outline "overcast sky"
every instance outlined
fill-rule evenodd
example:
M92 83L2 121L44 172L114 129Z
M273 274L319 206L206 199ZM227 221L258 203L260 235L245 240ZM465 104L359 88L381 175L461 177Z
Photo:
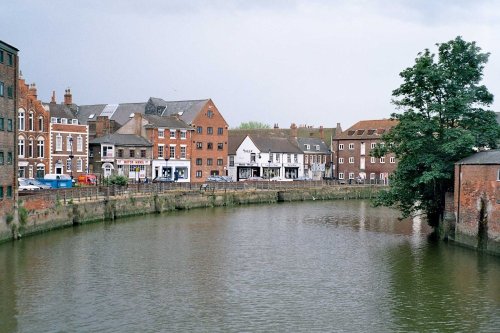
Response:
M435 43L446 42L461 34L465 40L474 41L491 56L485 70L484 83L496 97L500 99L500 1L464 0L395 1L257 0L141 0L14 0L2 4L0 39L20 49L20 69L28 83L37 83L39 98L48 102L54 89L59 103L67 87L71 87L74 103L81 104L144 102L151 96L171 100L179 100L212 98L231 127L247 121L257 121L287 127L292 123L332 127L339 121L344 129L360 120L388 118L395 108L390 104L392 91L401 84L399 73L405 68L413 65L417 53L427 48L436 51ZM496 101L491 108L498 111L500 103Z

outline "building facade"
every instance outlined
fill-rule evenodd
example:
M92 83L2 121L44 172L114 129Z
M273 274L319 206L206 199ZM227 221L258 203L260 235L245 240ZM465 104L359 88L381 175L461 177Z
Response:
M17 181L17 159L16 146L17 110L18 106L17 99L18 74L19 72L18 49L0 40L0 220L5 219L7 214L11 214L16 195Z
M43 178L46 172L48 173L50 169L49 164L50 149L49 148L50 137L49 133L50 125L50 116L48 108L41 103L37 98L37 89L35 83L28 85L23 78L19 79L18 96L18 114L17 129L18 127L17 140L18 168L18 177L25 178Z
M334 176L342 182L349 182L380 183L387 184L389 175L396 169L397 163L395 156L392 153L380 158L376 158L370 155L372 150L381 142L381 136L397 124L397 122L389 119L384 119L380 120L369 120L361 121L344 131L338 131L332 140L332 153Z
M304 176L313 180L320 180L324 177L331 177L330 171L331 152L323 140L318 138L297 138L297 144L304 156Z

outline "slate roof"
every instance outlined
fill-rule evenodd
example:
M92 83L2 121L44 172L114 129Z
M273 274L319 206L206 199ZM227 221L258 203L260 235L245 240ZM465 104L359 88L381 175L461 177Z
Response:
M110 143L115 145L126 146L138 146L142 147L147 146L152 146L152 143L140 136L132 134L122 134L114 133L93 139L88 143L93 144L97 144Z
M246 137L247 135L243 133L235 133L231 131L229 131L228 136L228 155L236 155L236 152L239 147Z
M282 137L263 135L248 135L248 136L256 146L261 152L267 152L271 149L271 152L282 153L291 153L298 154L302 153L302 152L292 138ZM238 148L247 136L247 135L233 135L235 134L229 136L228 149L228 155L235 155Z
M68 106L64 104L48 103L43 103L43 105L49 108L49 112L51 117L62 118L73 119L77 119L77 115L76 117L71 110L71 106Z
M374 139L379 139L383 134L388 132L390 129L398 124L398 121L389 119L383 119L379 120L366 120L360 121L355 124L346 130L342 132L335 135L334 139Z
M145 114L145 107L146 103L140 102L142 103L125 103L119 104L114 112L110 118L112 120L113 120L121 126L130 119L130 115L133 113L138 113ZM106 106L112 104L97 104L95 105L81 105L78 107L77 116L81 124L86 124L90 120L96 120L97 116L99 116L106 107ZM95 116L91 119L89 119L89 116L93 114Z
M195 100L175 101L166 101L160 98L150 97L149 101L156 106L160 106L165 109L163 111L162 116L175 115L179 115L180 119L184 121L188 124L192 124L193 121L205 105L210 99Z
M482 151L474 154L459 161L455 164L464 165L477 165L496 164L500 164L500 149L496 149L494 150Z
M168 116L146 115L146 114L142 117L147 120L151 125L147 125L145 126L150 126L152 125L156 127L162 127L170 129L189 129L193 130L194 129L185 122L179 119L175 116Z
M305 153L311 153L326 154L330 153L328 146L325 143L322 139L316 138L297 138L297 143L299 148ZM319 150L315 149L318 144L319 146ZM306 145L309 145L309 149L306 148Z

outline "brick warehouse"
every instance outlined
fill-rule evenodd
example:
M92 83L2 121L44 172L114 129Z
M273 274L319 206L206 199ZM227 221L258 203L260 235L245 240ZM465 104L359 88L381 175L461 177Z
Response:
M500 149L480 152L462 160L456 163L455 167L454 206L456 221L456 240L469 245L481 247L481 244L477 244L477 239L483 238L487 235L488 244L483 244L483 247L491 250L495 247L500 248L500 198ZM490 241L496 239L496 244Z
M341 132L338 129L332 140L332 150L334 166L334 176L341 180L352 182L357 178L363 181L375 183L387 183L389 174L393 173L397 166L395 156L391 154L380 158L370 157L371 150L375 148L376 144L381 142L381 136L397 124L396 120L382 119L380 120L370 120L360 121L346 130Z
M18 49L0 40L0 220L4 220L7 214L10 213L16 198L16 172L17 156L15 148L17 121L16 122L18 74L19 62L17 54Z

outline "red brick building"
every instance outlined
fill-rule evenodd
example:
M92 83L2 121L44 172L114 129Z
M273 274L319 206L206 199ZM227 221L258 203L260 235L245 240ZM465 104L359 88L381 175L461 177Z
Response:
M190 177L192 181L205 181L209 175L227 175L226 167L228 152L228 125L224 118L211 99L169 102L158 98L150 98L146 105L145 112L147 115L170 116L176 116L194 129L192 138L191 155L191 161L195 161L191 165Z
M500 203L500 149L495 150L483 151L466 158L456 163L455 168L454 207L456 220L455 229L455 239L456 241L476 247L479 233L484 233L488 239L486 247L489 250L500 253Z
M11 214L15 198L15 190L17 186L16 164L17 160L16 147L17 91L19 67L18 62L18 49L0 40L0 221L6 220L6 214Z
M49 134L50 122L50 115L47 107L43 106L41 101L37 99L37 89L35 84L28 85L23 78L19 79L18 96L18 104L19 102L17 129L18 127L17 143L18 165L18 177L27 178L43 178L45 174L49 169L49 161L50 151L49 146L50 138Z
M356 180L369 183L387 183L388 177L396 168L396 158L392 154L379 158L371 157L370 153L376 146L376 144L381 142L381 136L391 130L397 123L395 120L383 119L381 120L368 120L360 121L351 127L344 131L337 129L335 135L332 139L332 154L334 174L340 181L349 182L353 182Z

